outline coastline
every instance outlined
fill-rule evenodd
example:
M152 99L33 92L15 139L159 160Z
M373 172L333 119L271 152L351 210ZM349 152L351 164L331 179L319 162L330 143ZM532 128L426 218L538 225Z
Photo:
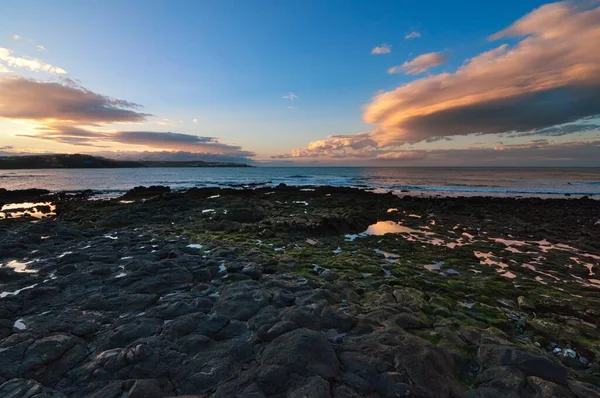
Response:
M10 385L18 389L32 386L69 395L117 396L145 389L157 396L195 394L207 396L319 396L326 391L335 396L401 396L407 393L422 397L486 396L503 383L502 395L519 394L526 389L552 391L555 396L595 396L600 382L600 209L595 198L526 198L458 197L379 193L353 188L276 186L251 189L194 188L171 192L165 187L139 188L117 198L90 201L90 192L74 195L0 192L0 203L52 202L37 212L57 214L38 221L27 217L0 219L0 293L0 383L21 378ZM48 360L35 362L42 353Z

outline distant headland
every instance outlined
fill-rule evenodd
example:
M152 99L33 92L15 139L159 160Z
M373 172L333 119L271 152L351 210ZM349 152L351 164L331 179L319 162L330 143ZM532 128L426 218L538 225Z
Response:
M18 156L0 157L0 169L51 169L64 168L68 169L73 168L132 168L155 167L254 167L247 164L230 162L210 162L197 160L195 161L135 161L108 159L103 157L78 154L54 154L52 155L34 155Z

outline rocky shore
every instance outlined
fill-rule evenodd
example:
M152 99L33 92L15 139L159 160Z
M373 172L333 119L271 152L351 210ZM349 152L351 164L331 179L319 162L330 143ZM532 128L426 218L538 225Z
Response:
M135 188L122 197L108 200L93 200L92 192L56 195L43 190L0 191L0 397L277 397L600 397L600 202L589 199L436 198L402 197L347 188L280 186L255 189L194 189L174 193L167 187Z

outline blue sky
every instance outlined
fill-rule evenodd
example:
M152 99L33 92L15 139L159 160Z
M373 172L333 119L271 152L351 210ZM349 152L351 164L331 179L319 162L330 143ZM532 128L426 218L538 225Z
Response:
M79 122L78 127L94 127L105 133L127 130L150 132L165 132L214 138L212 142L239 147L246 152L230 154L260 161L369 163L389 152L460 150L479 145L490 149L505 141L494 135L479 136L459 133L457 138L426 143L411 138L410 144L379 138L384 133L371 133L371 158L365 152L349 154L338 146L320 151L301 152L309 143L327 140L328 136L351 135L406 126L388 126L387 121L365 117L365 108L376 103L375 96L432 76L455 73L467 60L498 47L498 42L489 40L490 35L503 30L545 3L540 1L505 1L501 3L474 1L445 2L383 1L125 1L5 1L0 16L0 47L11 51L11 56L37 60L66 70L65 74L48 73L13 67L4 75L16 78L52 81L62 78L74 79L86 91L143 105L141 112L155 115L144 119ZM164 149L160 144L123 142L95 146L75 140L65 141L63 129L57 141L47 134L43 140L36 136L41 124L60 119L46 116L40 118L0 115L0 136L4 144L20 152L54 151L78 152L111 151L133 152ZM420 74L388 73L388 69L429 53L439 54L444 63L429 67ZM570 135L556 135L548 145L596 140L599 130L587 129ZM199 148L176 145L166 149L194 153L223 153L224 145L213 151L205 143ZM506 36L502 42L512 46L518 45L523 36ZM390 53L371 54L372 48L388 44ZM513 137L509 141L519 145L527 144L529 138ZM575 26L579 10L570 10ZM423 161L416 156L405 156L410 162ZM298 97L292 101L283 97L291 92ZM34 134L26 132L33 126L38 128ZM176 140L186 141L186 137L172 136ZM593 116L594 109L580 116ZM419 37L406 39L411 32Z

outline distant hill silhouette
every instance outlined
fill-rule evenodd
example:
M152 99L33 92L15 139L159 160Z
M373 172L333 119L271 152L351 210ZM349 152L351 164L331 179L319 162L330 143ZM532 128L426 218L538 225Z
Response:
M0 169L43 169L66 168L130 168L153 167L253 167L246 164L221 162L189 161L127 161L110 159L96 156L77 154L56 154L54 155L32 155L20 156L0 157Z

